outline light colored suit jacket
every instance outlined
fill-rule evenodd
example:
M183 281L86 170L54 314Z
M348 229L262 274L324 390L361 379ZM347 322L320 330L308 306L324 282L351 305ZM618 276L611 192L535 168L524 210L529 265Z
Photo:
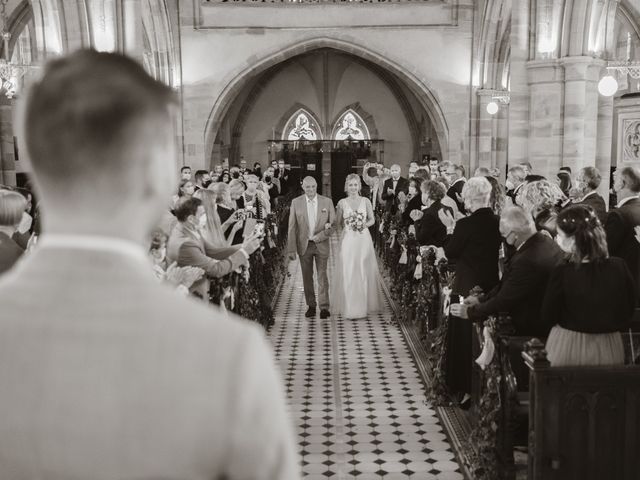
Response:
M201 235L197 236L182 224L178 222L173 230L167 244L167 260L171 263L176 262L179 267L190 266L202 268L205 272L205 276L193 284L190 291L198 293L203 299L208 299L209 282L207 277L220 278L232 272L241 266L248 264L247 255L239 250L240 246L217 248L205 240Z
M260 327L180 294L157 281L150 266L138 258L117 252L40 247L0 280L0 479L5 480L45 480L252 479L277 480L300 479L291 427L286 414L283 388L269 348Z
M307 199L306 195L301 195L293 200L290 210L288 232L288 245L287 249L288 253L296 253L300 256L304 255L308 246L309 238L309 221L307 209ZM328 256L330 252L329 247L329 239L332 231L335 220L335 209L333 203L329 198L317 194L318 204L318 208L316 216L316 223L313 231L316 236L315 242L319 252L324 255ZM333 227L329 230L325 230L325 226L328 223Z

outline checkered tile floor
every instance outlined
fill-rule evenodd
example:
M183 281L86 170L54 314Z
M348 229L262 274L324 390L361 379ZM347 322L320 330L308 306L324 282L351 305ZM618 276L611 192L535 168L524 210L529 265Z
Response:
M290 264L291 276L284 285L276 309L276 321L269 334L286 384L290 411L297 429L303 472L306 480L323 479L392 480L396 479L445 480L464 480L435 411L425 404L424 387L398 326L391 322L391 311L388 305L384 313L360 320L304 318L306 307L298 261Z

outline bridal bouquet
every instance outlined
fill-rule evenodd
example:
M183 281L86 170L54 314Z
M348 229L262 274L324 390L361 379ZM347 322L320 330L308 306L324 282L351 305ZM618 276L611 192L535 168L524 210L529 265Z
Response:
M359 212L354 212L345 219L345 225L351 229L358 232L362 232L366 227L366 217L363 213Z

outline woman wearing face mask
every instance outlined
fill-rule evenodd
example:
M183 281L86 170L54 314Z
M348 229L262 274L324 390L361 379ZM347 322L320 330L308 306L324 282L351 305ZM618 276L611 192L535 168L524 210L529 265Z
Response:
M558 229L556 242L569 256L568 263L558 266L551 274L542 306L541 318L553 325L546 344L548 358L552 366L587 365L615 365L624 363L624 351L620 331L628 325L632 318L636 303L633 280L624 260L614 257L609 257L605 233L593 210L588 206L574 205L563 210L558 214L557 225Z

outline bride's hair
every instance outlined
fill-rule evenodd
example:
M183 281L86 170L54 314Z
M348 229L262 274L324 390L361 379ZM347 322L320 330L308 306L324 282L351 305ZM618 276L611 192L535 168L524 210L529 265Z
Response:
M360 193L362 186L360 177L357 174L354 173L350 174L346 177L344 189L345 193L349 192L348 191L348 186L351 181L357 181L358 185L358 192Z

